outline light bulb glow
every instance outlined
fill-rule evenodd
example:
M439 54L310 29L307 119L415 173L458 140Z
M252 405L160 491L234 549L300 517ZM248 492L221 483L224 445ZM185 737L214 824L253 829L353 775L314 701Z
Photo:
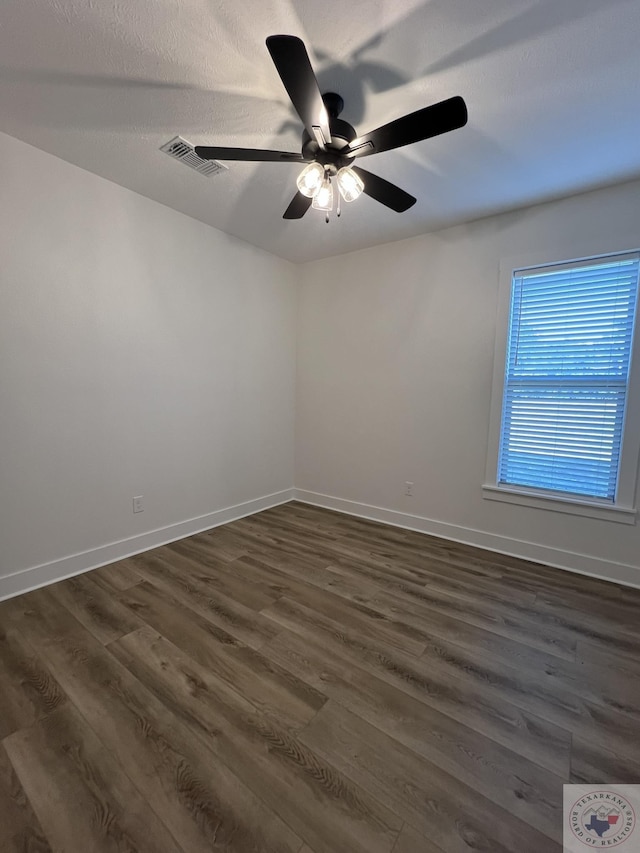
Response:
M315 209L326 211L331 211L333 208L334 194L330 179L326 177L316 195L313 197L312 206Z
M300 193L305 196L311 198L318 192L322 185L324 178L324 167L316 161L306 166L297 178L297 186Z
M358 198L364 190L364 183L357 173L351 167L342 167L337 174L337 182L340 193L345 202L351 202Z

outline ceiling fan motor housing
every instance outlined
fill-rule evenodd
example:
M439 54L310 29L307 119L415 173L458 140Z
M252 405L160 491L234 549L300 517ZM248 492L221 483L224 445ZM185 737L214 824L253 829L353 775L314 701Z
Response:
M316 140L310 136L306 129L302 132L302 155L306 158L316 160L334 173L340 168L352 162L354 158L343 156L340 151L347 147L357 136L355 129L347 122L338 117L344 106L344 101L341 96L335 93L329 92L322 95L329 117L329 126L331 134L331 140L324 151L319 146Z

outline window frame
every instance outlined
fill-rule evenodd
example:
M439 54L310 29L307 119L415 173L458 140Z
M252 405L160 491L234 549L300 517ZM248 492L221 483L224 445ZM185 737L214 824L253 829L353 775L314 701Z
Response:
M500 262L495 344L486 471L482 492L483 498L540 509L614 521L629 524L636 524L636 498L640 444L640 294L637 307L634 327L616 498L614 503L593 498L501 483L497 482L505 387L505 375L514 273L573 264L578 264L637 254L640 250L625 248L620 250L597 253L575 253L573 257L552 260L549 253L505 258Z

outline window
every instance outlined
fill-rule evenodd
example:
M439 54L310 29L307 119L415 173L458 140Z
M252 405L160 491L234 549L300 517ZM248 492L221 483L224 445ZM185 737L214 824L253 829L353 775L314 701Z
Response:
M555 265L517 269L511 276L511 296L502 388L499 440L494 458L495 486L487 489L526 493L543 498L632 508L637 460L636 438L627 442L631 360L640 266L640 254L632 253ZM623 476L623 464L634 469Z

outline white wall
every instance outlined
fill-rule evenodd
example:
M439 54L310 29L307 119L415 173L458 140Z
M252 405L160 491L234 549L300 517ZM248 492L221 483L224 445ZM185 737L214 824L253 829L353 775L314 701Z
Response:
M547 252L550 261L639 247L640 243L640 183L630 183L411 239L306 265L301 270L298 317L296 484L302 498L551 563L640 584L640 528L485 500L480 492L485 475L500 260L513 255ZM405 480L414 482L414 497L403 496Z
M145 537L141 534L202 516L200 528L215 524L215 512L247 501L246 511L268 502L254 500L293 487L296 269L290 264L5 135L0 135L0 524L0 596L128 552L192 531L196 522ZM145 512L132 514L132 496L145 495ZM8 576L43 564L49 567L7 580ZM102 547L135 537L120 548Z
M488 501L480 494L485 470L500 259L547 250L550 260L631 248L640 245L640 183L631 183L298 268L9 137L0 135L0 598L288 498L294 482L294 385L296 396L296 494L305 499L564 566L640 584L640 528ZM146 510L134 516L130 499L144 494ZM403 496L405 480L414 482L414 497Z

